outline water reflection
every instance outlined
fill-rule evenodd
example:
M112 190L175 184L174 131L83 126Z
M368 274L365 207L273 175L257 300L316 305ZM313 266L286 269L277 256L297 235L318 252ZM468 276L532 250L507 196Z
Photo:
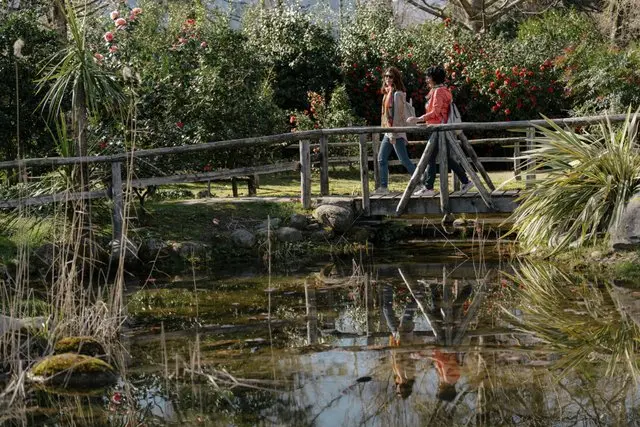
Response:
M125 425L130 422L158 425L275 425L317 426L506 425L633 425L640 417L637 375L638 311L634 293L595 278L573 277L550 265L523 264L508 266L487 262L477 265L469 258L456 258L450 263L363 262L326 265L316 274L272 280L267 290L261 282L201 285L197 291L198 310L210 322L160 335L156 332L160 322L149 315L155 303L165 308L173 287L183 301L192 301L186 285L170 284L150 298L131 300L144 302L144 327L129 331L127 374L120 386L90 404L101 406L111 425ZM238 378L261 380L248 386L220 387L220 377L214 374L224 369ZM232 316L225 306L218 316L216 298L235 302ZM143 312L137 305L129 305L133 323ZM128 396L121 403L113 404L116 393ZM174 311L174 316L190 316L190 310ZM56 425L56 421L37 422L33 424ZM41 408L55 407L39 401Z

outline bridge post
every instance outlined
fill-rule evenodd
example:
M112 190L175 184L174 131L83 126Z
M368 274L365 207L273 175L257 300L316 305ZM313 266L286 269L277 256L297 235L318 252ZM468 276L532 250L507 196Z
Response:
M309 140L300 140L300 166L301 188L301 202L304 209L310 209L311 205L311 172L310 149L310 144Z
M520 176L521 166L521 161L520 157L521 153L520 141L519 140L515 142L514 149L514 175L516 180L521 180L521 174Z
M374 178L375 188L380 188L380 172L379 168L378 159L380 144L380 133L373 133L372 136L373 160Z
M438 138L439 150L438 156L439 154L440 182L440 202L441 212L445 215L449 213L449 187L448 189L449 182L448 177L449 173L448 160L448 153L447 142L445 132L439 132Z
M121 168L122 164L119 162L113 162L111 165L111 189L113 204L113 213L112 217L113 221L112 240L121 243L123 231L123 198L122 183Z
M366 216L370 215L370 193L369 188L368 165L367 134L360 134L359 137L360 159L360 172L362 191L362 206L364 213Z
M328 138L326 135L322 135L319 140L320 167L320 193L323 197L329 195L328 159L329 155L328 144Z
M526 187L529 188L532 186L536 178L535 169L535 162L529 159L526 165L528 172L526 176ZM527 128L526 137L526 141L527 151L533 150L534 146L534 141L536 133L535 128L531 127L532 128Z

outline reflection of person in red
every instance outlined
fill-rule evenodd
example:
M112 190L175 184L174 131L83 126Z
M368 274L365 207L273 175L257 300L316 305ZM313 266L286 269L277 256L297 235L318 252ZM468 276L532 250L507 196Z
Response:
M460 377L460 366L459 366L456 353L452 353L438 350L433 350L433 358L440 382L437 395L438 398L445 401L453 401L457 394L456 388L455 386Z

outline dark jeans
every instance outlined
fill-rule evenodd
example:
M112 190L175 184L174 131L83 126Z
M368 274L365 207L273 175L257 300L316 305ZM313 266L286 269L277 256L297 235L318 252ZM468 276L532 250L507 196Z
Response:
M435 142L435 149L430 159L425 172L424 179L424 184L427 189L433 189L436 176L436 161L439 151L439 132L433 132L429 139L429 142ZM462 184L467 184L469 181L465 171L459 163L449 154L448 161L449 168L457 175Z
M388 177L389 171L388 167L389 157L392 150L395 150L398 158L411 176L415 170L415 166L409 157L407 150L407 141L403 138L397 138L395 144L391 144L390 139L385 135L382 141L378 155L378 159L380 174L380 181L381 187L386 188L388 185Z

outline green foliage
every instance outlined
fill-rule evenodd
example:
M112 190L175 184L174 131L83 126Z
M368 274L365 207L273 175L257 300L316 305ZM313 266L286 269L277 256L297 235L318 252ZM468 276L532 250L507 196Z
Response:
M284 109L303 109L308 107L304 102L307 91L330 92L339 78L337 44L331 33L330 27L314 23L310 15L304 12L297 6L268 9L257 7L249 12L243 26L249 49L260 57L263 64L271 69L274 88L274 98L278 106Z
M414 57L415 40L413 40L409 31L397 25L394 20L392 10L387 2L373 2L358 7L354 16L345 26L339 42L339 51L341 55L343 76L351 103L358 116L363 117L368 124L380 124L380 115L381 89L384 69L389 66L395 66L402 72L408 98L412 100L418 112L424 105L424 97L427 92L423 73Z
M568 88L579 101L576 106L576 110L581 114L590 114L604 112L610 112L619 113L630 106L635 109L640 105L640 48L631 47L626 50L621 50L611 47L604 43L597 45L584 43L573 52L562 59Z
M15 159L17 154L16 133L16 64L18 75L18 96L20 104L20 138L27 156L39 156L50 155L52 150L52 141L46 129L46 121L35 111L40 100L34 94L36 90L35 80L42 60L58 50L54 32L38 24L37 10L27 9L9 13L0 20L0 141L0 156L4 159ZM15 58L13 46L18 39L23 39L22 58Z
M547 176L522 193L519 205L511 217L514 223L512 231L516 232L518 240L525 250L542 249L555 253L568 247L595 243L603 234L618 224L624 207L633 194L640 189L640 149L636 141L636 119L630 115L621 128L615 128L609 123L601 125L597 133L578 134L571 130L562 128L549 122L549 128L537 128L542 135L537 139L535 148L525 154L528 160L536 162L536 169L544 169Z
M272 100L272 92L266 79L267 75L256 54L249 50L246 37L239 32L231 29L227 18L217 12L208 12L195 3L172 3L167 14L165 8L150 1L145 1L140 4L143 11L136 17L137 30L127 33L116 32L113 41L105 47L105 55L114 70L119 69L137 97L137 146L147 148L190 144L277 133L284 126L282 113ZM235 150L233 157L229 151L218 151L196 156L166 157L152 164L143 164L140 174L157 174L178 170L198 171L252 164L255 158L266 155L266 149L253 148L249 150ZM106 139L102 147L107 152L121 150L123 136L115 129L105 132ZM106 51L118 42L118 50L110 55ZM125 6L121 6L120 16L130 13Z

